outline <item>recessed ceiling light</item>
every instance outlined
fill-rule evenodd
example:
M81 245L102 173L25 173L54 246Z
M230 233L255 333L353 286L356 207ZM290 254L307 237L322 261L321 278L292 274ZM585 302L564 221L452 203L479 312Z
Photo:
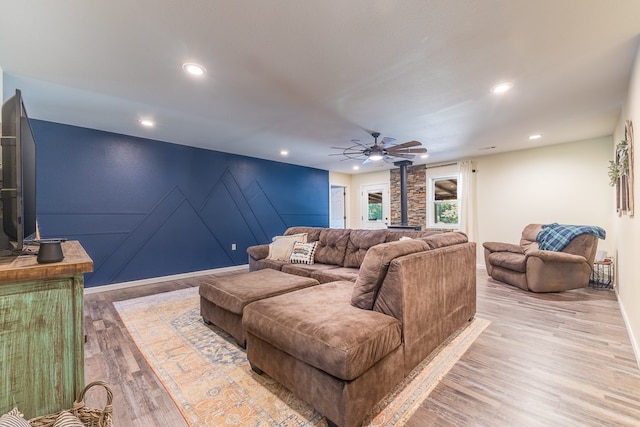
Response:
M529 140L536 140L541 138L542 136L542 134L533 134L529 136Z
M280 155L284 156L288 156L289 152L286 150L281 150L280 153Z
M491 92L495 94L499 94L504 93L508 91L513 88L513 84L512 83L508 83L504 82L506 83L501 83L496 85L491 88Z
M359 170L360 167L358 165L354 165L356 166L353 166L353 170Z
M183 70L188 73L195 76L201 76L205 74L206 73L206 69L202 66L198 64L194 63L184 63L182 66Z
M421 158L424 159L428 158L428 154L423 154L422 153Z
M153 120L149 119L140 119L139 122L142 126L147 127L153 127L155 126L155 122Z

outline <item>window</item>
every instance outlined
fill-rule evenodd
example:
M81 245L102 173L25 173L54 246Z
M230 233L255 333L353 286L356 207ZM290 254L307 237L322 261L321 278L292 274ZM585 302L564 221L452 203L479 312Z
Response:
M457 228L459 223L458 214L458 175L449 175L447 176L430 177L429 194L429 225L433 227Z
M368 192L368 221L382 221L382 192Z

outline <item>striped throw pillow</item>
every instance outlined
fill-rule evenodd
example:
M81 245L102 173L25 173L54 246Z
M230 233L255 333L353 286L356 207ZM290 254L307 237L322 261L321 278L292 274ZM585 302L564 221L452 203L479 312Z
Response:
M30 427L29 423L18 410L16 407L6 414L0 416L0 427Z

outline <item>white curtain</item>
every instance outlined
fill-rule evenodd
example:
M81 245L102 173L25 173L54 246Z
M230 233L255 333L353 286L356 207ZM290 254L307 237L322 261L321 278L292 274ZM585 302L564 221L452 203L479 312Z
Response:
M469 160L458 162L459 174L459 219L460 231L467 234L469 241L476 241L477 226L476 217L475 175L473 171L472 162Z

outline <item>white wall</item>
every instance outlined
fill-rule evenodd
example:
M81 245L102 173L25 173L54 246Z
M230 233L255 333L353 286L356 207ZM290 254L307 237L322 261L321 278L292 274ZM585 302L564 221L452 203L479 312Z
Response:
M625 120L631 120L635 128L634 143L634 164L635 178L634 187L635 213L634 217L613 215L612 219L617 237L615 249L616 259L616 289L621 308L630 334L637 360L640 360L640 281L636 264L640 259L640 47L636 54L636 58L632 73L627 100L622 112L622 117L614 135L614 142L619 142L624 136L623 128Z
M607 250L612 256L615 251L615 239L614 216L615 212L614 189L608 185L608 165L613 156L614 146L612 136L480 157L473 159L477 200L476 212L478 225L477 236L478 245L477 256L478 264L484 265L482 242L486 241L519 242L522 230L528 223L559 223L597 225L607 230L607 239L599 242L599 248ZM389 170L351 176L352 196L350 200L350 221L352 229L360 227L361 206L360 189L362 185L389 182ZM428 169L427 174L444 172L446 168Z
M608 163L613 157L613 142L611 136L595 139L561 144L481 157L472 160L476 171L478 242L477 256L479 264L484 265L482 242L491 241L518 243L524 226L531 223L558 223L602 226L607 232L607 239L599 242L599 248L607 250L611 254L614 250L615 233L613 225L613 214L616 208L612 202L614 191L608 184Z

